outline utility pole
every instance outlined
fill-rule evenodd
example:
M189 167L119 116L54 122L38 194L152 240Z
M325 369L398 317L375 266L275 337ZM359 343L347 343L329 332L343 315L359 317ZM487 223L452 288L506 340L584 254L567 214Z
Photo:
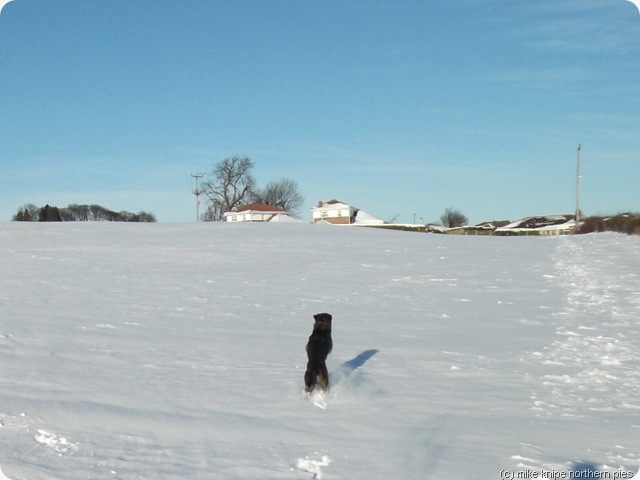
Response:
M193 192L191 192L195 195L196 199L196 221L199 221L199 208L200 202L199 197L201 193L198 180L203 177L203 173L197 173L195 174L191 174L195 181L195 188Z
M581 145L578 145L577 150L577 154L576 177L576 209L575 213L576 231L579 229L579 225L581 217L580 204L580 163Z

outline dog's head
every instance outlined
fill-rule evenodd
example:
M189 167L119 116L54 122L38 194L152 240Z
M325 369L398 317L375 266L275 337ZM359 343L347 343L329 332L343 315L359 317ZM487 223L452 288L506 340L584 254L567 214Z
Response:
M332 321L332 315L327 313L320 313L314 315L315 322L314 329L325 329L330 330Z

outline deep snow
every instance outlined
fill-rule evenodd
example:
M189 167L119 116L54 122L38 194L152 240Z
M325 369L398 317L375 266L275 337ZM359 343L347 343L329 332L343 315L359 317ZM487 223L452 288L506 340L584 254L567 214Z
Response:
M510 472L568 472L576 462L587 461L608 472L637 471L640 464L640 238L613 234L547 238L459 237L304 224L190 224L0 223L0 421L0 466L10 480L141 479L373 479L500 479ZM334 384L321 409L304 400L302 380L306 361L304 347L316 313L326 311L334 315L334 349L327 362Z

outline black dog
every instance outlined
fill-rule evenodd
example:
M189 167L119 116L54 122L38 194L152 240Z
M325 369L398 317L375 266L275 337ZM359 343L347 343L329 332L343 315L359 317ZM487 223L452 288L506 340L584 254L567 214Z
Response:
M306 348L308 359L307 367L304 378L305 382L305 392L311 393L317 385L321 386L325 392L329 389L329 377L325 361L328 355L332 350L331 324L332 320L332 316L326 312L314 315L315 322L312 334L310 336Z

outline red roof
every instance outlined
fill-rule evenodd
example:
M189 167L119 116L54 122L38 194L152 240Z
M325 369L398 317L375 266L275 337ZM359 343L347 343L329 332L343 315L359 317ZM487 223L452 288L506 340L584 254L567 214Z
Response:
M237 208L236 212L241 212L250 210L254 211L269 212L285 212L285 210L279 207L263 204L248 204Z

